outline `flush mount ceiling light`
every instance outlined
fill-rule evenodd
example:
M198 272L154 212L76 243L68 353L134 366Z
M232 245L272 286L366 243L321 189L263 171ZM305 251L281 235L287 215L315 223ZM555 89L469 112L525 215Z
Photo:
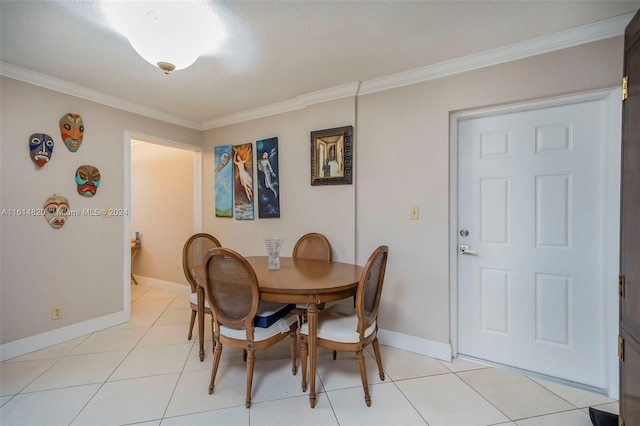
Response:
M126 2L106 1L104 4L109 22L117 31L124 35L137 53L148 62L163 70L165 74L186 68L193 64L202 54L215 52L221 45L225 35L221 20L207 3L202 1L158 1Z

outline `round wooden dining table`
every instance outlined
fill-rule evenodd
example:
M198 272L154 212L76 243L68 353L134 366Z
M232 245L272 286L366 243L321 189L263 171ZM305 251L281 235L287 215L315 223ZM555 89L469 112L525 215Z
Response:
M309 398L311 409L316 406L316 391L315 387L317 350L316 343L318 320L318 304L348 298L355 293L363 268L355 264L285 257L280 257L280 270L268 270L268 256L250 256L246 258L253 268L257 275L261 300L285 303L308 304L307 320L309 325ZM198 317L199 321L201 357L203 354L204 338L202 334L204 329L204 318L199 308ZM196 267L197 281L201 287L200 279L204 279L204 266ZM304 392L306 387L306 381L304 377L301 384ZM202 307L204 311L204 291L202 291Z

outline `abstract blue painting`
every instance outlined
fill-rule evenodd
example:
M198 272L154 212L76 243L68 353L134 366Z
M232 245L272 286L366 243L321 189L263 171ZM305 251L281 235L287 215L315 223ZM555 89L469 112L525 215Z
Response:
M215 213L216 217L233 217L233 166L231 162L232 149L231 145L214 147L215 174Z

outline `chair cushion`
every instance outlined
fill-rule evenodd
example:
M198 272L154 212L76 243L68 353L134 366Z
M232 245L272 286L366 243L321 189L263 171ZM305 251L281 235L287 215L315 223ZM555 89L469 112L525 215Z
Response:
M298 321L298 317L292 314L283 318L277 319L269 328L255 327L254 330L254 342L265 340L280 333L288 333L292 325ZM246 340L246 329L234 329L221 325L220 328L220 333L224 336L238 340Z
M328 309L321 311L318 315L318 328L317 337L323 339L345 343L359 343L360 337L357 331L358 318L354 308L350 309L340 305L336 305ZM365 337L370 336L376 329L376 321L372 325L365 330ZM308 322L301 325L300 333L308 335Z
M258 310L254 319L254 327L268 328L279 319L282 318L294 309L297 305L293 304L285 304L274 302L259 301Z
M197 305L197 293L191 293L190 298L190 303L192 304ZM204 302L204 306L209 309L210 307L210 306L206 297L205 296Z

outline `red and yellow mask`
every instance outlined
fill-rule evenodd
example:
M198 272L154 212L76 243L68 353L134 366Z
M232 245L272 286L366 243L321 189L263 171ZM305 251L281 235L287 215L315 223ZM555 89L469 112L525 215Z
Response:
M81 116L77 114L68 113L62 117L59 122L62 139L68 149L72 152L76 152L82 143L84 130L84 124Z

